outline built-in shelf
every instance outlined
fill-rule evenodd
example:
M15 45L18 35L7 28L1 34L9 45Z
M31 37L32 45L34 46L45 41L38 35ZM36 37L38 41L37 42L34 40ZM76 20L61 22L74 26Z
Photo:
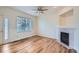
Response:
M73 14L73 9L72 9L70 10L69 10L64 13L60 15L59 16L59 27L64 28L70 28L74 27Z

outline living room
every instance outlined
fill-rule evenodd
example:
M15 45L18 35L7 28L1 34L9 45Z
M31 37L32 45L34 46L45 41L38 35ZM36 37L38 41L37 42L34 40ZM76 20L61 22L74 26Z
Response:
M77 53L78 51L79 53L79 35L78 37L79 33L79 30L78 25L79 25L78 21L79 17L78 18L79 12L78 14L79 10L79 7L77 6L78 7L74 6L75 7L67 6L11 6L13 7L9 6L4 6L2 7L1 5L0 10L0 17L1 21L0 25L1 24L0 28L2 29L0 30L1 34L0 39L1 37L0 41L1 47L0 45L0 50L2 50L5 49L7 53L6 47L8 43L9 45L12 41L12 43L16 41L17 41L30 37L37 36L44 37L52 39L54 39L58 42L65 47L69 49L73 49L72 51L73 53L75 49ZM22 25L21 27L22 23L20 24L19 22L27 23L29 25L27 26L23 25L23 27ZM25 19L24 21L25 22L22 21L22 20ZM26 20L27 18L27 21L25 21ZM8 20L7 22L5 21ZM3 51L0 51L0 53L1 52ZM7 27L6 25L7 23ZM27 29L25 28L27 27Z

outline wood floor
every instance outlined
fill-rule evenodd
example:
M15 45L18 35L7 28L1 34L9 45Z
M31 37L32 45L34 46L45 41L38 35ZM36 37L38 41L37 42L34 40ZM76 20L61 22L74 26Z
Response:
M68 53L68 50L70 49L68 49L59 43L54 39L52 39L44 37L37 36L33 36L33 37L28 38L14 42L13 42L0 46L0 52L3 53Z

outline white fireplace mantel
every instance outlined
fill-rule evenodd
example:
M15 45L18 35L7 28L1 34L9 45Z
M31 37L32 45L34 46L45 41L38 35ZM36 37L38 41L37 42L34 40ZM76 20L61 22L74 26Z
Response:
M59 40L60 38L60 32L70 33L69 34L69 46L67 47L74 48L74 35L75 29L73 28L59 28ZM61 42L60 39L59 41Z

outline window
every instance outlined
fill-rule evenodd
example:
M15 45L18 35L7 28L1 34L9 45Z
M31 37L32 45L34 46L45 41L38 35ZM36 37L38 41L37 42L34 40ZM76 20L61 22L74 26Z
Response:
M31 31L32 27L32 20L29 18L18 16L17 19L17 32L20 32Z
M4 17L4 39L7 40L8 38L8 18L6 17Z

